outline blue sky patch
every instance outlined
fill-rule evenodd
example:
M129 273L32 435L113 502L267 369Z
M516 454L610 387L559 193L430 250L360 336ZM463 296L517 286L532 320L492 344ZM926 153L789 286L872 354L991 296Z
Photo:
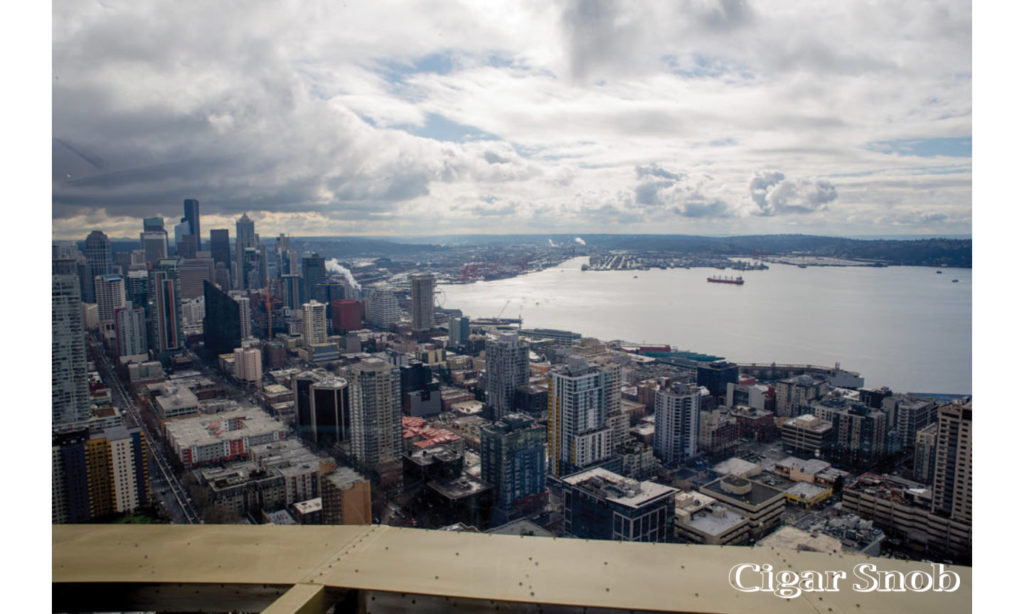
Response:
M402 125L397 127L414 135L439 141L460 142L488 140L498 140L497 136L468 125L457 123L437 114L429 114L423 126Z
M924 157L944 156L949 157L972 157L972 136L964 137L921 139L901 139L885 141L879 141L868 144L868 149L883 153L890 153L898 155L908 155Z

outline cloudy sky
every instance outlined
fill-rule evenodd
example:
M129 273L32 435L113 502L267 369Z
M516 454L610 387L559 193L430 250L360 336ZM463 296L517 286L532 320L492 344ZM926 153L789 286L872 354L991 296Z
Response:
M187 197L201 201L204 229L229 226L246 210L262 235L602 232L724 234L791 232L860 235L971 233L972 140L971 5L965 1L824 2L727 0L597 2L587 0L383 2L331 1L230 2L53 0L52 236L81 239L95 227L114 237L138 237L143 216L163 215L173 227Z

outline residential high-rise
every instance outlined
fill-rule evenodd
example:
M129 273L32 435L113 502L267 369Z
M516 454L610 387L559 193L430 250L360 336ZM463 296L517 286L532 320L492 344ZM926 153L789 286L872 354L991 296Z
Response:
M318 302L314 300L303 305L303 334L305 345L310 346L326 342L327 336L327 328L326 305Z
M410 280L411 284L410 293L411 298L410 313L413 330L418 331L428 330L434 327L434 276L430 274L421 273L411 275Z
M248 281L244 273L246 269L245 265L246 253L246 248L256 247L256 238L255 234L254 223L247 215L247 213L243 213L243 216L238 219L236 223L236 245L235 245L238 276L235 283L237 289L246 289Z
M354 456L363 464L370 467L387 462L397 461L402 453L402 436L401 385L399 369L380 359L370 357L350 367L348 379L351 390L351 443Z
M201 238L199 201L195 199L185 199L183 203L183 208L184 216L182 220L188 222L189 233L195 238L196 246L196 251L201 250Z
M233 353L235 361L235 370L234 374L237 379L248 384L253 384L259 387L262 381L262 353L258 347L240 347L234 349Z
M206 349L212 357L231 352L241 345L242 336L241 313L238 302L227 293L219 289L208 281L204 281L203 286L204 292L205 316L203 321L204 343Z
M655 392L655 419L654 452L666 465L674 466L697 454L700 433L699 424L701 398L700 387L691 382L673 382L669 387L660 389Z
M179 253L182 258L179 264L180 285L183 299L194 299L203 295L203 281L215 281L214 261L209 258L187 258Z
M73 259L53 260L52 271L52 301L51 306L52 328L51 376L52 380L52 424L62 424L86 420L92 415L88 387L87 363L79 280L76 274L76 264Z
M248 296L236 296L232 297L238 305L239 314L240 332L242 340L247 339L253 336L252 329L252 320L250 300Z
M461 346L468 340L470 333L470 319L467 317L457 316L449 317L449 345L454 348Z
M931 513L946 516L969 525L972 519L972 402L968 401L962 404L947 404L938 409L938 426L937 445L935 453L935 470L932 488Z
M94 291L92 287L92 283L96 276L113 273L111 248L109 238L102 231L94 230L87 237L85 241L84 252L86 263L86 281L85 288L86 292L83 296L83 302L92 303L96 302Z
M481 479L494 487L495 498L493 511L496 517L492 524L502 524L518 516L543 506L547 498L545 483L545 429L532 418L524 414L509 413L494 423L480 427L480 437Z
M497 421L514 410L515 393L520 387L529 383L530 370L529 365L529 346L514 333L503 333L496 339L486 341L486 404L492 418Z
M141 430L116 427L92 433L86 428L54 433L52 441L53 477L52 519L54 523L77 523L93 521L116 513L131 512L146 504L149 498L149 476L146 439Z
M124 279L120 274L104 274L95 276L94 283L99 322L113 322L115 310L125 305L126 297Z
M184 344L181 314L179 302L180 296L180 285L176 260L164 260L159 262L156 268L150 271L150 288L151 348L159 354L181 350Z
M400 311L397 299L391 289L386 287L373 287L366 302L367 310L367 321L378 328L389 328L399 322Z
M303 257L301 263L303 286L302 300L304 303L315 300L326 304L327 300L325 294L323 286L327 282L327 277L325 259L317 253L313 253L312 255Z
M608 404L607 374L596 366L577 356L571 356L567 364L550 370L548 374L549 401L548 436L548 447L550 459L549 473L555 477L560 477L597 464L611 457L611 429L607 426Z
M126 303L131 302L137 307L142 307L148 310L149 284L149 276L147 271L141 270L133 270L128 272L125 278L125 293Z
M148 351L148 343L146 329L145 311L143 307L137 306L130 302L126 302L124 306L115 310L114 317L116 338L119 357L145 355Z

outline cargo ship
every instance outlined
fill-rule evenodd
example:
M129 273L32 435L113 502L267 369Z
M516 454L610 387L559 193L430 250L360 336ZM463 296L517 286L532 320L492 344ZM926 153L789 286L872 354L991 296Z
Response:
M741 276L736 278L714 277L708 277L707 281L711 283L722 283L738 285L743 285L744 281Z

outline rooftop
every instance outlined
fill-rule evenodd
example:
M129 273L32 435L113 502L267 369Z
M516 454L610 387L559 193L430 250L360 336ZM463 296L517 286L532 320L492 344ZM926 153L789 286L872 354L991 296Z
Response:
M701 487L701 491L715 496L742 502L750 506L760 506L777 497L781 498L783 494L781 490L767 486L758 482L732 476L725 476ZM737 487L738 492L731 492L733 485ZM741 492L749 486L749 491ZM722 482L726 483L724 488Z
M711 470L720 475L735 475L743 477L749 477L757 474L761 472L761 466L736 457L732 457L714 466Z
M721 505L715 505L698 511L692 515L690 519L681 523L705 534L713 536L718 536L746 522L746 517Z
M180 446L201 446L215 444L230 440L235 440L279 431L286 432L286 427L257 408L244 408L208 416L204 415L167 422L165 428L169 438L176 440Z
M565 477L564 482L585 490L608 501L631 507L640 507L655 499L678 492L678 489L666 486L649 481L637 481L599 467L582 471Z

